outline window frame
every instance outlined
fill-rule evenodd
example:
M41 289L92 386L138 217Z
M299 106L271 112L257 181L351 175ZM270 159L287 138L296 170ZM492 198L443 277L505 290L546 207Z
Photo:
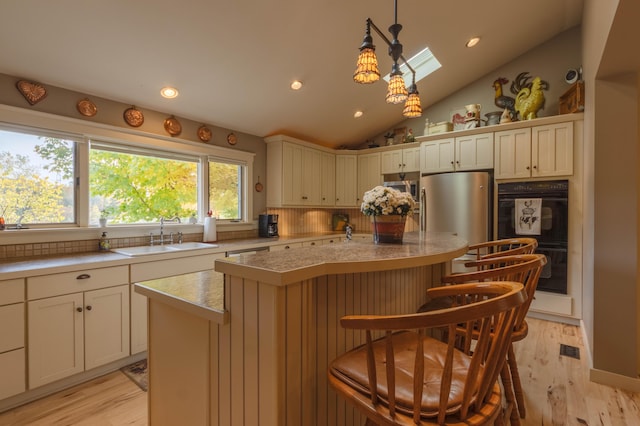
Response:
M255 153L184 140L178 140L160 135L144 133L138 130L131 130L100 123L90 123L77 119L4 105L0 105L0 126L11 131L25 131L31 134L54 135L63 136L76 142L75 171L76 206L75 223L69 224L36 225L32 228L13 233L2 233L2 241L8 243L15 241L26 242L24 238L31 234L41 234L47 231L65 231L63 240L76 240L84 237L80 234L93 236L102 228L89 224L89 151L91 142L155 152L173 154L177 157L188 156L199 159L198 192L198 225L182 224L177 226L193 229L185 232L200 232L208 203L208 158L214 158L221 161L242 165L246 174L242 190L244 199L242 220L225 221L227 226L242 229L251 229L256 226L252 218L253 200L249 186L253 179L253 168ZM152 224L128 224L108 227L109 234L114 237L127 236L148 235L149 228L158 225ZM20 234L16 240L15 234ZM68 232L75 229L79 231Z

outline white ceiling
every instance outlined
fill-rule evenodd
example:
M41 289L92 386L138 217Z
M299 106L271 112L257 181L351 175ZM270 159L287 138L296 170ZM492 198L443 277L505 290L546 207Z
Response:
M11 0L0 5L0 73L176 115L180 117L262 137L281 133L329 146L357 145L402 121L402 105L385 104L385 82L360 86L351 80L368 16L384 32L393 22L393 0L235 0L222 2L218 0ZM399 0L398 21L404 27L399 36L406 59L427 45L444 66L418 84L424 109L517 56L581 22L583 0L492 0L488 1ZM373 32L382 74L388 73L391 64L384 41ZM164 84L179 88L180 96L174 100L161 99L159 92ZM463 46L468 38L477 35L483 39L473 50ZM293 79L303 80L305 86L296 93L288 87ZM365 111L363 118L353 119L355 110Z

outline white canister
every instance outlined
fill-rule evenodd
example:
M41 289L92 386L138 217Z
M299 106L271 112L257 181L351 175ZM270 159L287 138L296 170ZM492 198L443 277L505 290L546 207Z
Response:
M213 242L217 241L216 224L216 219L213 217L204 217L204 225L203 242Z

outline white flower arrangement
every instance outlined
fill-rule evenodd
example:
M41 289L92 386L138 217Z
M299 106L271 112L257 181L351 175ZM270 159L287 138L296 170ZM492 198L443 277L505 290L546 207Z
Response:
M377 186L366 192L365 192L361 206L361 211L368 216L395 215L400 215L405 216L413 212L416 207L416 203L410 193L399 191L393 188L381 186Z

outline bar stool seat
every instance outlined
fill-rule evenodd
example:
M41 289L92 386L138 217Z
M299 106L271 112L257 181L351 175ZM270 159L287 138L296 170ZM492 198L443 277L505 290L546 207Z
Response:
M476 425L489 425L502 418L501 391L497 378L504 364L517 309L527 299L522 284L514 282L490 282L451 286L448 295L456 300L455 306L426 313L391 316L350 316L341 318L341 325L346 328L366 330L366 343L336 358L330 365L328 373L330 385L342 396L357 407L368 418L367 425L446 425L453 424ZM447 326L451 336L446 343L429 336L429 330ZM463 342L472 338L475 343L472 350ZM382 334L375 340L374 334Z

